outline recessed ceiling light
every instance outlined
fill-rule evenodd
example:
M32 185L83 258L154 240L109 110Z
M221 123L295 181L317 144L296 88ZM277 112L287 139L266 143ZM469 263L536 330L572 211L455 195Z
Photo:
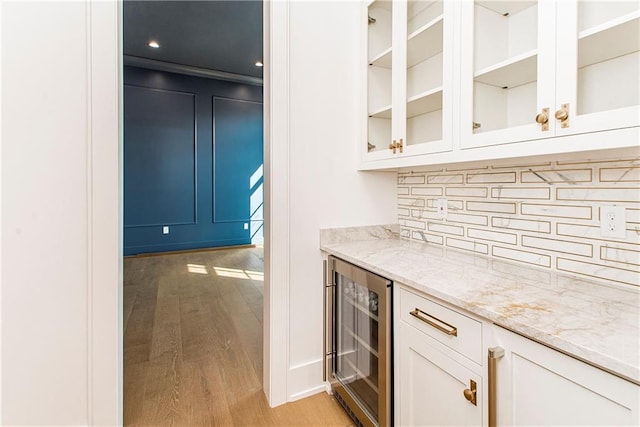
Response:
M152 40L148 42L148 46L156 49L160 47L159 43L157 41L153 40Z
M259 67L263 67L264 65L262 61L257 61L255 64L255 66Z

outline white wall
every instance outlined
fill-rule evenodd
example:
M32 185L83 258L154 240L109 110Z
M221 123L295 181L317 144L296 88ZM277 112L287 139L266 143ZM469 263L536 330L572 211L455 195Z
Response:
M2 28L1 204L1 370L2 424L66 424L113 425L120 422L121 372L119 333L120 240L118 124L118 46L117 4L113 2L0 3ZM395 221L395 174L356 173L361 113L359 107L359 28L353 25L361 4L355 2L272 2L280 11L270 25L281 37L272 48L272 85L270 142L264 167L271 167L267 193L271 197L270 210L270 284L272 297L265 301L272 312L265 326L273 338L267 357L273 381L265 383L273 405L322 390L322 269L318 229L324 227L386 223Z
M286 236L275 234L270 235L272 245L282 238L288 239L288 250L271 254L272 268L287 268L281 277L273 276L271 285L277 294L284 290L288 299L287 369L287 400L294 400L322 389L322 323L323 315L322 258L319 249L319 229L325 227L390 223L397 222L395 206L396 188L396 173L362 173L356 171L359 153L356 144L364 139L360 133L362 116L360 101L361 76L360 71L360 27L353 24L359 21L361 2L296 1L288 3L288 12L271 17L272 33L288 30L288 44L285 48L272 42L272 49L288 50L288 54L275 57L275 63L270 64L274 73L285 72L289 74L288 85L278 91L272 86L272 124L286 122L282 130L272 129L270 145L278 151L288 144L286 152L271 154L285 163L288 169L288 188L273 182L271 195L286 194L288 208L272 206L272 224L278 221L278 209L289 218ZM280 174L282 170L273 168L273 174ZM286 109L286 117L279 116ZM279 307L271 303L272 310Z
M2 425L58 425L115 424L119 422L118 405L118 288L119 284L118 141L117 7L115 3L91 5L87 2L2 2L2 67L1 164L2 185L1 264Z

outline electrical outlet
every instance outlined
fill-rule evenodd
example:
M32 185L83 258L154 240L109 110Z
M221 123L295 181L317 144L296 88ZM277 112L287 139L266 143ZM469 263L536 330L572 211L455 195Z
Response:
M169 234L169 226L163 226L162 228L162 232L164 235Z
M447 219L448 215L448 208L447 199L445 198L439 198L441 199L436 199L436 203L435 203L437 210L437 216L442 219Z
M249 229L249 225L248 223L244 223L244 230L248 230Z
M624 238L626 237L626 212L624 207L618 206L600 206L600 231L601 237Z

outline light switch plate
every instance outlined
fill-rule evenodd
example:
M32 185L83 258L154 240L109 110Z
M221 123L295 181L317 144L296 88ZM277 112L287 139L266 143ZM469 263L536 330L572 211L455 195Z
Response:
M162 232L164 235L169 234L169 226L163 226L162 228Z

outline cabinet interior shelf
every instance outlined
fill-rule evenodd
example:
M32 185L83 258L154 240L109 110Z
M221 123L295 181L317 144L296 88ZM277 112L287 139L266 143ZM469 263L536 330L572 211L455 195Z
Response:
M369 113L369 117L381 118L386 119L391 119L392 105L388 105L383 107Z
M391 69L392 65L392 46L383 51L373 57L369 62L370 65L385 68Z
M411 67L441 52L443 48L443 15L440 15L415 31L408 36L407 55L407 67Z
M474 81L498 87L506 88L510 88L533 82L537 80L537 50L534 49L478 71L474 75Z
M636 11L580 32L578 38L579 56L578 63L578 67L581 68L638 51L640 47L640 11Z
M442 109L442 86L438 87L407 98L407 117L409 118L435 111Z

